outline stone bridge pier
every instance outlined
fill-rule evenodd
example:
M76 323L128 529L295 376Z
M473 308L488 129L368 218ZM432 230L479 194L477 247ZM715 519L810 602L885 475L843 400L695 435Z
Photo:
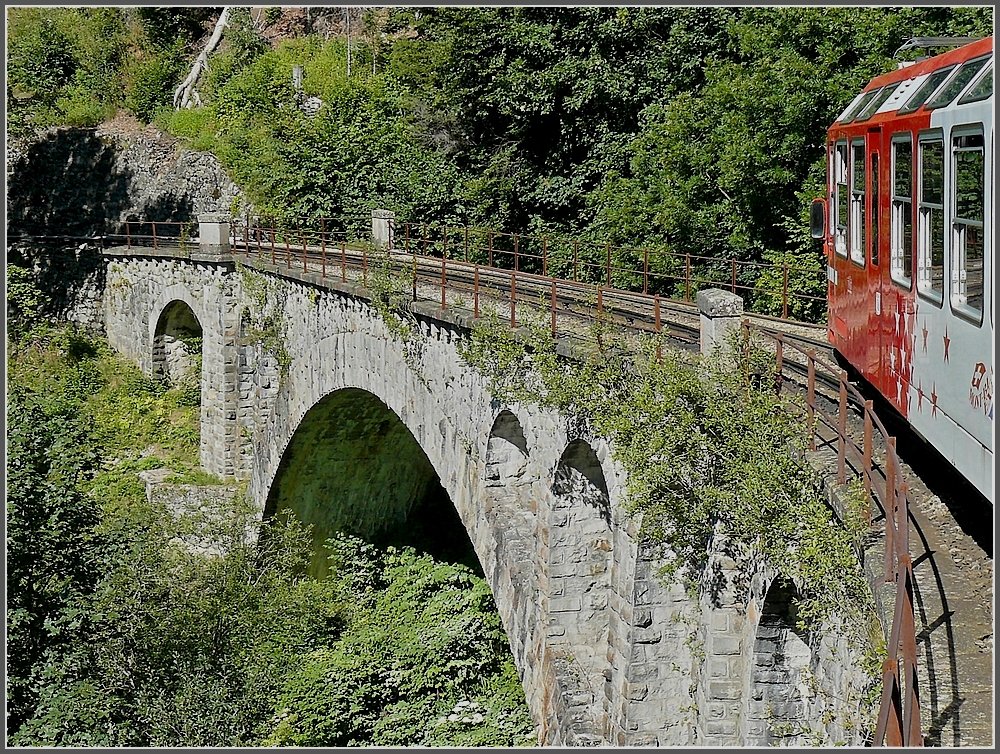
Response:
M807 699L806 674L828 689L837 715L822 728L831 740L857 741L850 724L851 691L860 683L844 648L795 633L795 587L763 569L751 575L751 597L739 597L732 583L736 565L720 553L714 557L724 580L692 596L680 582L666 583L657 575L662 553L639 542L639 522L622 510L626 479L608 444L581 424L535 406L505 404L491 394L483 378L464 364L458 351L469 325L458 315L427 306L416 311L417 330L410 338L396 336L360 289L299 272L236 265L227 249L228 233L219 218L206 218L199 251L109 249L104 307L110 344L150 373L178 380L200 367L203 465L214 474L245 479L262 518L289 507L309 522L364 532L420 513L420 502L433 490L442 491L454 507L492 589L543 745L729 745L802 742L794 724L812 717L816 702Z

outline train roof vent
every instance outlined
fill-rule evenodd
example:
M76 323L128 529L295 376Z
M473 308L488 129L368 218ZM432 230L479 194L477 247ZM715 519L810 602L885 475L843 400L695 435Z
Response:
M912 37L894 52L893 57L904 51L914 49L945 48L957 48L978 41L982 37Z

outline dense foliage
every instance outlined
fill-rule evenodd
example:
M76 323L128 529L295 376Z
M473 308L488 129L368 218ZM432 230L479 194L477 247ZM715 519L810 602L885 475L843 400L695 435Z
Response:
M295 35L274 45L261 35L283 16L277 8L253 21L245 9L235 9L221 50L213 56L201 88L204 108L171 112L170 94L210 21L205 9L11 9L9 110L13 124L92 123L118 106L159 123L197 148L214 150L259 210L279 217L331 217L343 223L380 206L408 220L479 225L517 232L570 232L622 245L640 245L722 260L762 261L793 266L791 287L822 297L825 291L819 246L806 235L808 200L822 191L824 130L870 77L895 67L894 51L912 35L989 35L993 20L991 7L837 8L577 7L440 8L367 10L350 43L355 64L347 77L347 38L337 33ZM776 281L746 268L739 282L755 287L754 307L776 313ZM304 66L303 92L297 95L292 86L292 66ZM314 96L323 103L314 117L297 105ZM799 303L792 314L815 318L817 306Z
M214 480L198 470L198 410L184 390L151 381L103 344L72 329L25 318L41 298L26 273L9 266L13 339L8 343L7 568L8 737L14 745L95 746L212 746L282 744L321 746L356 744L525 745L533 742L533 727L488 585L468 568L435 561L411 549L380 549L344 535L330 545L337 555L333 575L320 582L305 575L313 540L294 520L270 523L257 540L247 541L256 519L247 504L221 496L211 509L177 514L148 501L138 471L163 467L173 471L173 481L211 484Z

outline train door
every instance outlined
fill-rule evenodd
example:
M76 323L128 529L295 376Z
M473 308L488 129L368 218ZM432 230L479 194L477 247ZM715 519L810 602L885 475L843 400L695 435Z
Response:
M865 251L866 263L864 281L865 287L864 304L867 309L867 334L865 348L865 367L870 379L882 390L886 389L887 378L883 350L883 346L887 342L886 323L892 319L891 312L885 311L885 293L881 274L884 260L882 250L883 239L881 197L883 193L880 168L881 146L881 129L876 128L868 131L865 136L865 200L864 221L866 226Z

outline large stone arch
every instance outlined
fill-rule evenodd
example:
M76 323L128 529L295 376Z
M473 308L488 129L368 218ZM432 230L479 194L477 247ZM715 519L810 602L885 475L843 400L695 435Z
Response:
M433 523L420 520L414 510L429 499L439 499L442 491L438 475L408 428L384 402L372 394L357 388L342 388L320 399L302 419L284 453L267 498L264 516L269 517L280 511L292 510L298 519L313 527L313 575L322 576L327 572L325 538L340 530L373 540L390 531L411 539L416 531L447 531L452 553L466 549L454 540L465 534L446 515L451 511L436 509Z

